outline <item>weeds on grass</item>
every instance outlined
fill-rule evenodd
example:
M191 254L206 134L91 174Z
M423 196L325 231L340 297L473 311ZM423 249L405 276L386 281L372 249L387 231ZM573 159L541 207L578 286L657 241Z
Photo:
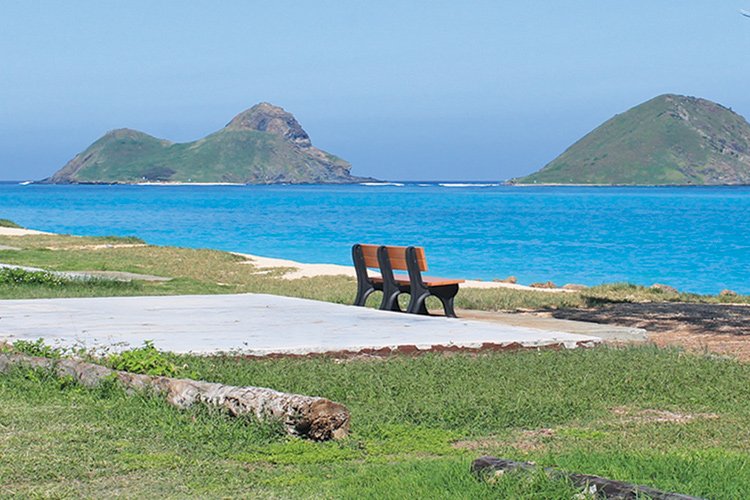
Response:
M0 268L0 298L28 298L51 297L99 296L122 295L132 295L139 292L142 288L141 284L134 282L128 282L95 278L70 278L46 271L30 271L19 268Z
M155 376L173 376L177 373L178 369L176 365L170 361L166 354L160 351L156 348L151 340L146 340L143 346L111 355L104 359L106 364L113 369Z
M62 358L63 352L60 348L52 347L45 343L44 339L40 338L35 341L16 340L12 345L12 350L24 354L36 357L43 357L55 359Z
M158 350L151 340L146 340L143 346L107 355L98 354L93 350L54 347L47 344L42 337L34 341L16 340L13 344L2 347L7 351L17 352L31 356L55 359L73 355L94 362L100 362L113 369L135 373L157 376L174 376L181 370L170 358L169 354ZM182 369L188 366L183 364Z
M46 271L30 271L19 268L0 268L0 285L43 285L49 287L61 287L66 285L70 280L64 278Z

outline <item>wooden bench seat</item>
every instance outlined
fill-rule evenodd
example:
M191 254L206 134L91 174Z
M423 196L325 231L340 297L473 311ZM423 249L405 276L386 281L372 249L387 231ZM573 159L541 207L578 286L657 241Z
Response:
M422 272L428 269L423 247L385 246L357 244L351 249L358 283L358 289L354 304L363 306L369 296L376 291L384 292L380 307L384 310L401 311L398 301L399 294L410 293L410 300L407 312L421 314L428 314L425 303L427 297L436 296L443 305L446 316L456 317L453 302L462 280L423 276ZM370 276L367 269L378 269L381 276ZM396 274L393 270L408 271L406 275L402 273Z
M423 282L428 286L440 286L464 283L466 280L444 278L423 276ZM394 281L399 284L407 285L411 284L408 275L399 275L394 273ZM375 282L383 283L383 278L375 276L371 278Z

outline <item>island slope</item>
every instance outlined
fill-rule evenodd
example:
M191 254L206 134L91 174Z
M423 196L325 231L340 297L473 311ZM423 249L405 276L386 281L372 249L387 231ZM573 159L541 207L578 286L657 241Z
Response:
M270 184L275 183L353 183L368 179L351 176L349 163L312 145L310 138L293 116L281 108L268 103L261 103L235 116L223 129L197 141L186 143L172 143L132 129L120 129L109 132L71 160L60 170L42 182L51 183L136 183L149 182Z
M634 185L727 185L750 184L750 126L744 118L730 109L705 99L669 94L656 97L610 119L577 142L538 172L512 181L516 183Z

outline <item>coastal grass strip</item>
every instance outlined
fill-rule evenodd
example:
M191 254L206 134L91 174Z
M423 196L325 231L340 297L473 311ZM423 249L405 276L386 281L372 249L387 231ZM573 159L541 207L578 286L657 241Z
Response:
M61 235L35 235L22 237L0 236L0 244L17 247L22 250L0 252L0 263L38 267L51 271L118 271L174 278L164 283L137 282L128 287L88 286L72 282L64 287L50 287L40 286L20 288L0 284L0 298L17 299L25 298L62 297L247 293L265 293L349 304L353 301L356 291L355 279L343 276L326 276L293 280L279 279L284 269L260 272L254 265L248 265L243 257L231 253L212 250L146 245L139 239L112 237L80 237ZM608 284L570 293L548 293L543 291L519 290L505 288L483 289L462 288L455 300L458 308L491 311L505 311L598 307L611 303L644 302L731 303L735 304L750 303L750 296L730 295L697 295L628 284ZM368 302L372 306L378 302L378 294ZM428 307L440 306L436 298Z

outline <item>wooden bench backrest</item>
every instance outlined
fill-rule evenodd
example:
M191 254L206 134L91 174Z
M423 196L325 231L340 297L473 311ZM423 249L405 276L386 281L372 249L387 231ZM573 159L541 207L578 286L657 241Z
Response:
M407 247L401 246L386 246L387 253L389 258L392 269L404 271L408 270L405 254ZM361 247L366 267L371 268L379 268L377 253L379 245L372 245L362 244ZM428 270L424 249L421 247L415 247L417 254L417 260L419 265L420 271L425 272Z
M379 246L377 245L362 244L360 245L366 268L379 268L377 253Z

